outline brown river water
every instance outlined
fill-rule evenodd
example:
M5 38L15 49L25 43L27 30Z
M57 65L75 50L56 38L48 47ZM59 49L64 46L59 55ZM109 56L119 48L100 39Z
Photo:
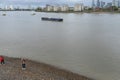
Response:
M119 80L120 78L119 73L120 75L120 14L102 13L44 13L36 12L35 11L36 15L31 14L35 12L13 12L2 12L1 10L0 15L0 55L3 55L15 57L24 57L56 66L60 68L66 69L89 77L98 80ZM64 21L63 22L41 21L41 17L59 17L64 19ZM3 13L6 13L6 16L2 16Z

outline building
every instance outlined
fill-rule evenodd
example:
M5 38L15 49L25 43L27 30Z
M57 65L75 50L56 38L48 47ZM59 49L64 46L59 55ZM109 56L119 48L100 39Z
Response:
M95 8L95 4L94 0L92 0L92 8Z
M5 10L13 10L14 9L12 5L8 5L10 6L6 5L5 8Z
M84 9L84 4L83 3L81 4L82 10L83 12Z
M61 11L61 7L59 6L53 6L53 11L57 12L55 11Z
M69 11L74 11L74 7L69 7Z
M84 9L84 5L82 4L75 4L74 9L74 11L83 11Z
M91 7L88 6L84 6L84 10L87 10Z
M97 4L96 7L99 8L100 8L100 2L101 1L97 0Z
M7 10L8 10L8 6L6 5L4 9Z
M105 2L101 1L101 8L104 8L105 4Z
M113 0L112 2L112 6L120 7L119 6L119 0Z
M65 5L61 6L61 11L69 11L69 6L68 5Z
M112 1L112 6L115 6L115 0Z
M53 11L53 6L49 5L46 5L46 11Z
M117 0L115 2L115 6L118 7L119 5L119 1Z
M113 3L112 5L112 2L108 2L110 3L106 3L108 4L104 7L108 8L112 7Z
M9 8L9 10L14 10L13 5L10 5Z
M118 6L120 9L120 0L118 0Z

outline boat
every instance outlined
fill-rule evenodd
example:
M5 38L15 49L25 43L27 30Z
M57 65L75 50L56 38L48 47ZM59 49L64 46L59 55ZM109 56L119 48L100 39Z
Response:
M32 13L32 15L37 15L34 13Z
M48 21L55 21L62 22L64 20L61 18L54 18L42 17L41 20Z
M6 16L6 14L1 14L4 16Z

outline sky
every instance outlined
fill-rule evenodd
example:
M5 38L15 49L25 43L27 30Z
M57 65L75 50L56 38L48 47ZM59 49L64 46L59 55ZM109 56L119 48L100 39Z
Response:
M1 6L5 6L5 5L20 5L20 6L28 6L28 5L31 5L31 6L45 6L46 4L51 4L54 5L57 4L58 5L58 4L68 4L68 5L74 5L75 3L84 3L84 5L88 5L88 6L91 6L92 3L92 0L0 0L0 8ZM111 2L112 0L102 0L102 1L105 1L105 2ZM100 0L101 1L101 0Z

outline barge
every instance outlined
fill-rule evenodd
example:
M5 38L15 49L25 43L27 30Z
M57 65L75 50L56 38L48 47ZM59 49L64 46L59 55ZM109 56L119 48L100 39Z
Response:
M41 20L48 21L53 21L62 22L64 20L61 18L54 18L42 17Z

